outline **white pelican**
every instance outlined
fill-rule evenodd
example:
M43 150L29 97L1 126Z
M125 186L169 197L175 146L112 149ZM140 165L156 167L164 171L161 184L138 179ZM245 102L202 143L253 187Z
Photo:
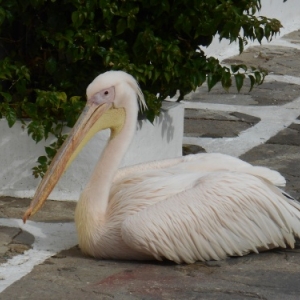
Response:
M78 202L75 214L75 221L79 238L79 246L83 252L96 258L141 260L148 259L167 259L179 263L192 263L196 261L219 260L231 256L241 256L251 252L286 246L294 247L296 237L300 236L300 203L285 196L275 185L284 185L285 180L278 172L262 167L255 167L236 158L220 154L201 154L137 165L118 170L119 165L135 133L139 106L146 107L144 97L137 83L133 77L121 71L111 71L97 76L87 89L87 105L63 146L57 154L39 186L31 203L23 218L24 223L29 216L38 211L65 170L82 148L96 132L107 128L111 128L111 137L96 166L91 177Z

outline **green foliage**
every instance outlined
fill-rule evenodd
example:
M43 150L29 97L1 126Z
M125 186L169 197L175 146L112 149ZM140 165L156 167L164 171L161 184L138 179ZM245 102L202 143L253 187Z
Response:
M66 139L67 135L59 134L57 136L57 140L51 144L47 147L45 147L46 156L40 156L37 161L38 165L34 167L33 168L33 174L35 178L38 178L39 176L43 177L45 174L49 165L56 154L57 151Z
M38 159L38 166L33 170L35 176L43 175L51 158L63 139L62 131L63 121L68 127L73 125L85 103L85 90L90 81L98 74L111 69L123 70L131 74L138 80L145 95L148 106L147 118L151 120L159 113L161 102L166 96L173 96L179 89L181 98L207 81L209 91L218 82L222 83L224 89L228 90L234 81L239 91L243 85L245 78L249 78L252 89L255 84L261 84L266 73L260 70L250 69L243 65L228 67L222 66L217 59L206 56L202 49L210 44L214 36L218 33L221 39L227 39L231 42L238 41L240 53L249 39L261 42L263 38L269 39L280 30L281 25L278 20L253 16L261 7L260 0L90 0L83 1L77 0L7 0L0 3L0 117L5 117L11 127L17 119L32 119L27 126L28 134L37 142L53 133L59 140L46 149L46 156Z

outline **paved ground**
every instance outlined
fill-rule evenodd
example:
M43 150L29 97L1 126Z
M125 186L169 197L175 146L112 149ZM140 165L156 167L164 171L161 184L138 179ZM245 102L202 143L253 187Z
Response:
M30 200L1 197L0 202L0 290L0 299L73 299L248 299L300 299L300 244L293 250L276 250L256 255L254 254L239 258L232 258L219 262L198 263L191 265L177 265L170 263L107 261L102 261L83 256L76 245L76 237L73 223L74 203L68 202L48 201L42 211L23 227L20 219ZM271 74L263 85L255 88L250 94L246 86L238 95L233 87L228 94L218 85L209 94L204 86L186 97L185 143L191 145L183 147L186 153L206 152L222 152L237 156L254 164L268 166L281 172L287 179L286 191L300 200L300 77L299 73L300 65L300 30L283 37L291 47L271 45L250 48L242 55L228 59L226 63L243 63L265 67Z

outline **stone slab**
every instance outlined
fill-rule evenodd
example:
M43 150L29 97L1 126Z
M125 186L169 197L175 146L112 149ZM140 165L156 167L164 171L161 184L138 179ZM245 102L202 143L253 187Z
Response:
M287 128L268 140L267 143L272 144L291 145L296 146L300 146L300 124L292 124Z
M257 123L260 119L256 117L236 112L232 112L212 111L196 109L185 109L184 135L187 137L209 137L214 138L229 137L233 137L238 136L240 132L245 130L251 127Z
M66 202L62 201L55 201L47 200L43 208L35 215L30 219L34 221L53 222L69 222L74 220L74 213L76 205L76 202L72 202L70 201ZM28 207L31 200L27 198L22 199L18 198L10 197L0 197L0 218L12 218L21 219L25 211Z
M286 178L287 182L285 190L297 199L300 199L300 174L299 170L300 162L300 124L293 124L281 131L276 135L268 140L265 144L255 147L240 157L242 159L256 165L266 166L274 169L278 171Z
M248 66L253 66L257 68L259 67L266 70L270 73L273 73L278 75L282 75L299 76L299 72L300 62L299 58L300 56L300 50L293 48L291 48L280 46L263 45L265 46L255 46L245 51L240 55L233 58L225 59L222 63L229 64L245 64Z
M290 102L300 95L300 86L295 84L275 81L269 82L265 81L262 85L254 86L253 90L249 93L250 86L249 82L246 78L244 84L240 92L237 92L234 82L233 85L227 93L220 84L216 84L209 93L206 85L200 86L195 92L190 94L185 97L185 100L192 101L200 101L204 103L231 104L229 105L246 105L244 106L253 105L262 106L283 105ZM300 61L299 66L300 68Z
M299 44L300 42L300 30L295 30L297 31L294 31L290 33L283 36L282 35L282 39L288 40L290 42L295 44Z
M300 175L299 171L300 161L300 148L295 146L270 144L264 144L259 146L252 149L240 157L244 160L250 163L257 165L265 166L278 171L285 177L287 182L284 190L300 201Z
M5 262L9 259L16 255L24 253L26 250L30 249L34 241L34 236L27 232L22 230L19 228L3 226L0 226L0 262L1 264Z
M153 262L101 261L85 257L80 252L76 246L48 259L43 264L36 266L32 272L2 292L1 299L6 300L11 299L50 300L63 299L67 300L82 299L113 299L128 300L143 299L147 300L168 299L213 299L232 300L251 299L294 300L299 299L300 289L299 283L300 277L300 249L271 251L257 255L251 254L242 258L230 258L226 260L217 262L197 263L190 265L177 265L169 262L159 263Z
M206 151L203 147L195 145L192 145L184 144L182 150L183 148L183 154L184 156L187 155L201 153L205 153Z

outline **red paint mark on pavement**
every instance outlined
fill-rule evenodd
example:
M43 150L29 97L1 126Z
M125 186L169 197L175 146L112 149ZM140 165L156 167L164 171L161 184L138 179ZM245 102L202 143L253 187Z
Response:
M145 264L132 269L128 269L107 277L99 282L89 286L95 290L101 290L101 292L112 293L128 294L140 297L145 297L146 295L149 299L171 298L177 297L185 290L185 296L189 286L193 287L195 280L203 280L202 274L198 274L197 279L186 275L184 273L177 271L172 267L164 265L157 265Z

